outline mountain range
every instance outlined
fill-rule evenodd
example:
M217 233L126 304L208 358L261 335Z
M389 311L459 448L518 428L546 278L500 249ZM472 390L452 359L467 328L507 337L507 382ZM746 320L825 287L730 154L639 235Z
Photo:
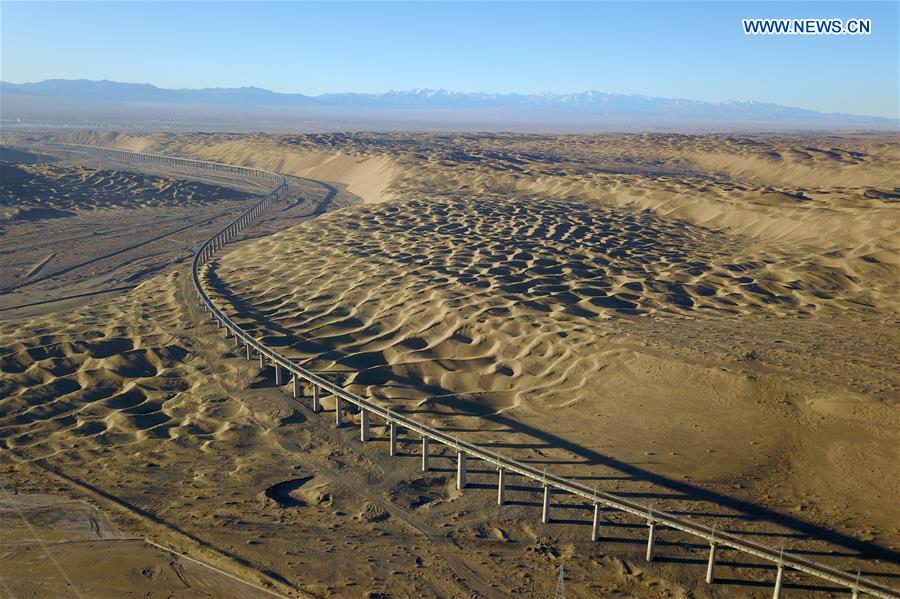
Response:
M594 91L567 94L547 93L524 94L468 93L430 89L376 93L335 93L313 96L296 93L280 93L256 87L188 89L164 89L153 85L105 81L52 79L34 83L0 83L0 113L5 125L27 123L49 126L63 122L68 126L88 126L121 122L139 127L151 123L176 128L194 123L201 128L217 128L217 124L229 123L240 130L255 121L261 129L282 129L317 120L320 129L331 129L345 122L349 127L369 123L371 128L423 129L594 130L642 128L655 129L739 129L743 128L856 129L898 130L898 119L835 113L826 113L762 102L713 102Z

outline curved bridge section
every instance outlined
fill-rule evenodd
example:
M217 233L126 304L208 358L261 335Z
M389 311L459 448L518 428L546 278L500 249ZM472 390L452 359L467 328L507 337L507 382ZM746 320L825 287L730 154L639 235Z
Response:
M504 504L506 477L515 474L537 482L543 489L542 521L549 522L551 491L568 493L580 497L593 506L592 542L600 539L600 508L605 507L623 512L646 523L648 531L646 559L653 560L655 538L659 527L671 528L703 540L709 544L706 582L713 583L717 551L727 548L773 563L777 568L773 597L780 599L785 569L792 569L846 588L855 598L863 594L888 599L900 599L900 592L881 583L754 542L732 533L726 533L613 494L599 491L577 481L569 480L492 452L475 444L465 442L442 431L395 412L370 399L351 393L312 371L305 369L284 357L242 329L216 306L205 290L200 273L201 267L271 205L285 195L288 183L281 175L259 169L115 149L64 143L44 143L42 147L114 159L209 171L228 172L272 183L273 189L197 249L192 262L192 276L198 300L227 338L233 338L236 347L245 347L248 361L257 356L261 367L274 366L276 384L283 385L290 375L294 397L300 399L300 384L305 381L312 387L312 410L320 411L319 397L322 392L332 394L335 400L337 425L341 423L344 402L358 408L360 417L360 441L369 440L370 417L374 416L387 422L390 432L390 454L396 455L397 434L401 428L420 437L422 444L422 470L429 470L429 443L441 443L457 453L457 489L466 487L466 465L469 458L477 459L493 467L498 473L497 504Z

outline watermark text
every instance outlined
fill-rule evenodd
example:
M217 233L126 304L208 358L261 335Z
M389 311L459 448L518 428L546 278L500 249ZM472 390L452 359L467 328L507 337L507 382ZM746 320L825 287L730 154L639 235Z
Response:
M870 35L872 26L871 19L850 19L844 20L835 18L827 19L816 18L800 19L785 19L755 18L742 20L743 32L748 35Z

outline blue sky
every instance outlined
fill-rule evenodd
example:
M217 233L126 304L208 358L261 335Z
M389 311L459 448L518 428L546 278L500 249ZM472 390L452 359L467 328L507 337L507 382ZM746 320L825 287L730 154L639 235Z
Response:
M711 101L756 100L825 111L898 117L899 2L595 2L405 3L195 2L61 3L1 1L0 10L0 78L17 83L52 78L80 78L152 83L161 87L234 87L252 85L269 89L310 94L347 91L376 92L424 87L486 92L575 92L589 89ZM739 20L752 17L871 18L874 32L869 36L744 36Z

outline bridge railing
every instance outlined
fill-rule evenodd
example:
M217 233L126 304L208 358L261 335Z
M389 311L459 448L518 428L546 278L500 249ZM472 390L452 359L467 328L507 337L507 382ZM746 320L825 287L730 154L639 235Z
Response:
M102 147L71 143L55 142L42 142L38 147L91 155L111 159L139 162L151 165L166 167L183 167L214 172L223 172L261 179L277 186L285 182L283 177L271 172L255 168L191 159L156 154L142 153L116 148Z
M423 469L427 463L427 441L436 441L456 451L458 462L458 486L465 486L465 459L471 457L492 465L499 473L498 501L502 502L504 474L514 473L537 482L544 488L544 520L548 520L550 491L555 490L571 494L586 500L595 507L592 538L597 539L598 509L602 506L623 512L645 521L649 528L647 558L652 559L656 526L665 526L704 540L711 546L706 581L712 582L717 548L728 548L774 563L777 568L774 598L779 598L785 569L792 569L846 588L856 597L861 593L885 599L900 599L900 592L879 582L850 573L748 540L742 536L721 531L614 494L602 491L504 456L421 423L374 401L346 390L313 371L304 368L270 348L238 325L215 304L204 288L200 268L243 229L251 224L265 209L286 194L287 181L279 174L253 168L76 144L48 143L44 147L84 153L122 160L131 160L167 166L180 166L233 173L270 182L275 187L233 221L222 228L196 250L192 264L192 277L199 301L226 336L235 338L235 346L245 346L248 360L256 353L263 367L267 362L275 368L277 384L284 384L282 369L293 377L293 397L299 397L299 385L302 380L313 386L314 409L318 409L318 398L321 390L331 394L336 398L336 417L340 423L342 401L358 407L366 431L362 438L366 441L369 415L378 416L392 427L391 450L393 454L396 426L418 434L423 440Z

